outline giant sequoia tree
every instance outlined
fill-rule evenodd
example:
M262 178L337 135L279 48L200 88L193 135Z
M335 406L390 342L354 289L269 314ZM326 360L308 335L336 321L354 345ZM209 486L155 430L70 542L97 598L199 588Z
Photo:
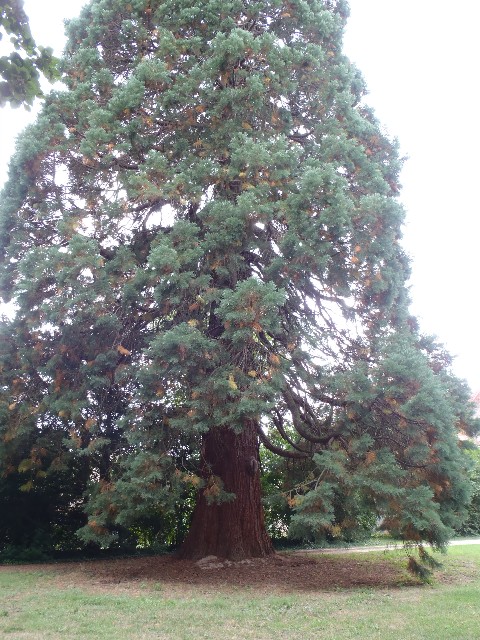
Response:
M289 501L296 511L291 524L301 536L331 527L341 499L343 517L335 526L348 526L360 498L405 540L443 545L462 512L467 492L455 428L469 420L468 409L436 346L420 338L408 313L405 284L409 266L400 246L402 211L397 201L399 153L363 102L363 79L341 52L341 36L348 9L341 0L93 0L68 27L69 39L62 65L67 90L49 95L39 118L20 139L2 202L3 292L18 305L15 319L5 323L1 453L7 470L24 476L23 490L31 490L72 459L89 460L88 522L79 535L105 544L143 513L174 508L186 488L198 494L182 554L192 558L213 554L234 558L272 553L263 522L259 476L259 445L287 458L307 461L308 474Z

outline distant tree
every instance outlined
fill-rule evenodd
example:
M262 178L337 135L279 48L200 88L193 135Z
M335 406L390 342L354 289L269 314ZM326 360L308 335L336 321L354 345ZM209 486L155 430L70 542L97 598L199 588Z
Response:
M480 450L477 445L467 449L467 454L470 459L471 463L469 474L473 489L468 508L467 518L456 527L457 533L464 535L480 535Z
M397 201L400 162L396 145L389 141L364 101L364 83L340 49L347 8L343 0L204 0L94 0L68 28L69 39L62 65L68 90L50 95L37 122L24 133L10 167L10 178L2 197L3 292L19 309L5 339L17 361L3 375L2 437L7 465L25 431L41 438L46 429L62 435L61 456L86 456L90 462L89 521L79 535L106 545L145 513L173 511L185 494L198 493L182 555L191 559L212 554L236 559L273 553L261 506L259 445L278 456L305 462L306 477L290 497L294 535L313 535L333 526L349 528L360 504L378 514L392 531L413 544L445 545L468 500L468 484L456 434L460 422L470 423L469 409L458 400L446 363L438 363L435 348L421 338L407 310L407 261L400 245L403 212ZM49 457L30 449L19 465L49 472Z
M31 33L27 16L23 7L23 0L0 0L0 41L5 34L9 36L14 49L10 54L0 56L0 106L7 104L16 107L21 105L30 106L35 98L43 95L40 84L40 76L43 75L50 80L57 78L56 61L52 54L52 49L36 45Z

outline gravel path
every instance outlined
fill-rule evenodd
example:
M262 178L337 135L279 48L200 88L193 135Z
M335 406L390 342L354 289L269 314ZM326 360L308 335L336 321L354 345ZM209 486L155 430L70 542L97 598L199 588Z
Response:
M339 553L364 553L372 551L376 551L402 549L402 543L396 543L398 544L362 546L339 548L326 548L308 549L295 551L295 553L320 553L324 554ZM472 539L453 540L449 542L449 546L474 545L480 544L480 538L470 538Z

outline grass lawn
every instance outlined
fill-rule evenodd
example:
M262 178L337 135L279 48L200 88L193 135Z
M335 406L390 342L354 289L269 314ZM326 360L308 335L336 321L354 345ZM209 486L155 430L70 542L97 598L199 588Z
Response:
M373 572L380 572L386 561L398 569L398 578L389 586L336 587L335 581L327 588L302 590L283 586L281 591L270 584L235 585L235 572L230 574L229 583L190 583L184 578L180 585L158 578L142 581L142 575L119 582L101 577L91 582L79 573L75 562L59 571L55 565L0 568L0 637L6 639L91 640L195 640L206 637L210 640L264 639L313 640L480 640L480 545L451 547L447 556L441 556L444 566L431 585L406 584L400 567L406 560L400 551L362 553L361 563L367 563ZM354 554L341 554L320 558L332 575L340 574ZM96 571L93 563L88 570Z

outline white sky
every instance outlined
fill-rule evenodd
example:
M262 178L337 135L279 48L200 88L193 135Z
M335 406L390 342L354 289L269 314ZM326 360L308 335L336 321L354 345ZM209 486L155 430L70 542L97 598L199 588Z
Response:
M480 140L477 91L480 42L477 31L480 20L480 4L475 0L457 0L454 7L450 0L350 0L351 14L345 37L345 51L362 72L370 91L368 101L389 133L400 140L402 153L408 157L402 176L402 200L408 213L404 236L404 247L412 259L413 274L411 280L412 311L419 317L422 332L437 335L455 357L455 374L467 380L473 390L480 390L480 342L477 329L477 305L475 283L479 274L480 208L477 192ZM59 55L63 45L63 19L77 15L85 0L24 0L33 34L39 44L53 46ZM0 184L5 180L8 160L13 151L14 138L33 116L22 109L13 110L5 108L0 111Z

